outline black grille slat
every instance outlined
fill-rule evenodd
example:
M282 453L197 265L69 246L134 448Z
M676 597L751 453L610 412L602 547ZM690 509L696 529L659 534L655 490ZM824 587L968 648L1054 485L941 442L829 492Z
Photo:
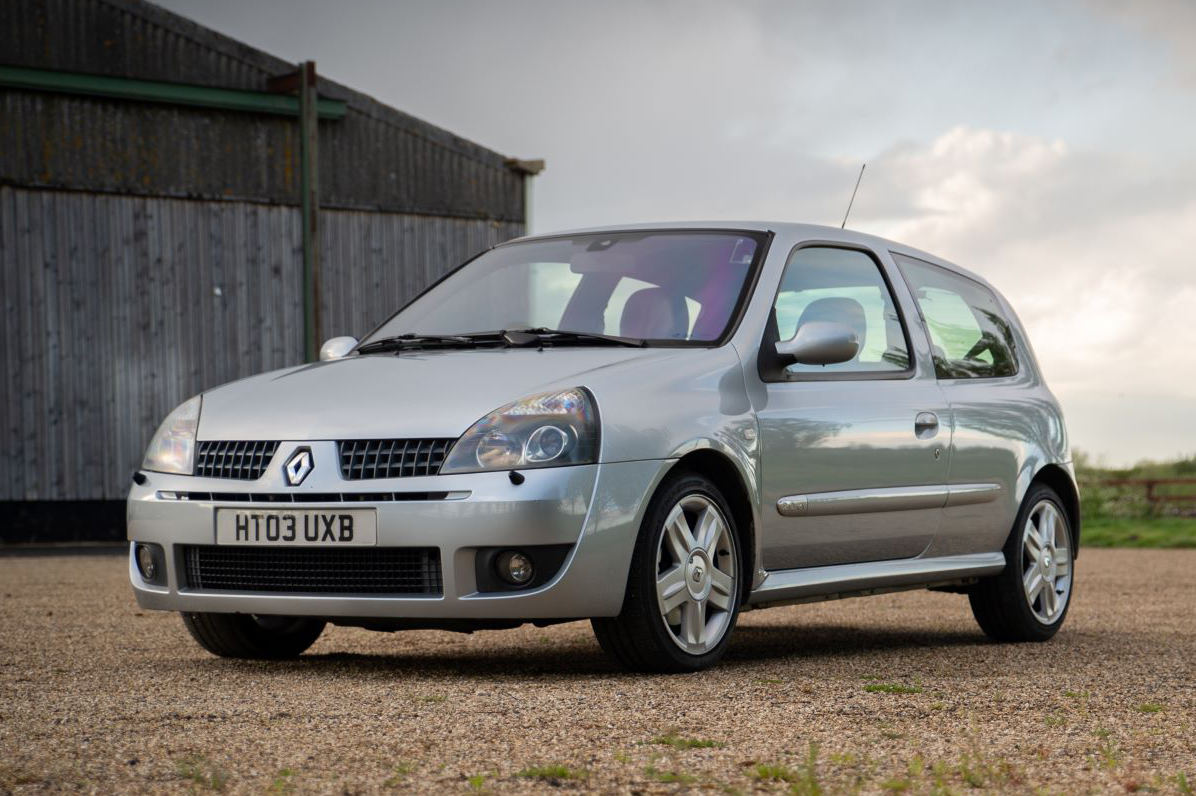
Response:
M278 441L199 441L197 445L196 461L194 475L202 477L237 480L257 480L265 473L278 447Z
M364 480L382 478L418 477L438 474L454 439L431 438L427 439L397 439L345 440L338 443L340 465L342 476L347 480Z
M185 573L188 587L197 590L277 592L297 594L390 594L439 596L443 591L439 548L343 548L246 547L205 545L184 547Z

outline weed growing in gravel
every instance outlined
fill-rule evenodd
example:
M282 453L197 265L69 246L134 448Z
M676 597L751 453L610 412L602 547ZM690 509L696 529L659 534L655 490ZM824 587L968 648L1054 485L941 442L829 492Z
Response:
M1086 691L1079 692L1081 691L1064 690L1064 696L1071 699L1082 699L1090 697L1090 692Z
M818 766L819 745L811 740L808 747L806 760L796 779L792 781L791 792L797 796L821 796L823 789L819 781L817 770Z
M1150 714L1161 712L1164 706L1160 703L1148 702L1140 705L1138 707L1139 712Z
M178 775L193 782L194 786L217 791L223 791L228 783L228 776L221 768L201 755L190 755L175 762Z
M580 780L588 777L588 773L585 769L575 770L563 765L552 764L540 766L533 766L518 772L517 776L526 778L546 780L551 784L569 780Z
M880 787L885 790L894 793L899 793L911 790L912 784L908 779L900 779L894 778L880 783Z
M467 778L467 782L474 790L481 790L484 786L486 775L482 774L477 774Z
M664 783L691 784L697 781L697 778L692 775L683 772L671 771L665 771L657 769L653 766L649 765L645 770L645 774L652 779L658 782Z
M423 702L436 704L443 703L447 700L446 696L438 694L423 697L422 700Z
M681 737L676 728L671 728L664 734L650 739L647 743L670 746L675 749L682 750L700 748L722 748L726 745L719 741L704 739L694 739Z
M1047 726L1050 727L1064 726L1067 724L1067 720L1065 716L1058 714L1048 714L1044 719Z
M400 762L393 767L392 771L392 775L382 783L384 788L398 788L403 784L404 778L415 770L415 765L408 762Z
M910 686L892 683L875 683L864 686L865 692L870 693L903 694L921 694L923 689L918 685Z
M757 680L757 683L762 684L780 684L784 682L784 680L775 678L763 678Z
M267 791L272 794L290 794L294 792L296 786L292 779L297 773L289 768L285 768L276 773Z
M784 765L778 764L765 764L761 763L756 765L753 771L753 776L760 780L775 781L794 782L797 778L796 774Z
M1181 771L1175 776L1174 781L1179 792L1185 796L1192 796L1193 792L1193 788L1189 784L1186 774Z

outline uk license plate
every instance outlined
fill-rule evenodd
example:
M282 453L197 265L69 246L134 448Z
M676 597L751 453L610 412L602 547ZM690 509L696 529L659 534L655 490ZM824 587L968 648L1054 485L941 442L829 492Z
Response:
M321 546L329 547L377 545L377 524L376 511L372 509L250 509L216 509L216 542L220 545L246 545Z

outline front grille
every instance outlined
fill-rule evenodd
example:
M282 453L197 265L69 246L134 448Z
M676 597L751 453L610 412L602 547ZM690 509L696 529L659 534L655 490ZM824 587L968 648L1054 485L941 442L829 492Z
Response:
M338 443L342 476L348 480L410 477L436 475L455 439L380 439L375 440L346 440Z
M339 594L441 595L443 590L439 548L391 547L349 548L235 547L231 546L184 546L186 586L199 590Z
M199 441L197 445L195 476L212 478L245 480L256 480L265 473L278 447L278 441Z

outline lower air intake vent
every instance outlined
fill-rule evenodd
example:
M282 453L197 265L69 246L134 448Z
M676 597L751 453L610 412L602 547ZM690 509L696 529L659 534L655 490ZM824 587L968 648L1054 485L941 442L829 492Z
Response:
M184 550L187 587L199 590L277 592L297 594L375 594L440 596L443 590L439 548L398 548L376 547L363 549L203 546L186 546Z

